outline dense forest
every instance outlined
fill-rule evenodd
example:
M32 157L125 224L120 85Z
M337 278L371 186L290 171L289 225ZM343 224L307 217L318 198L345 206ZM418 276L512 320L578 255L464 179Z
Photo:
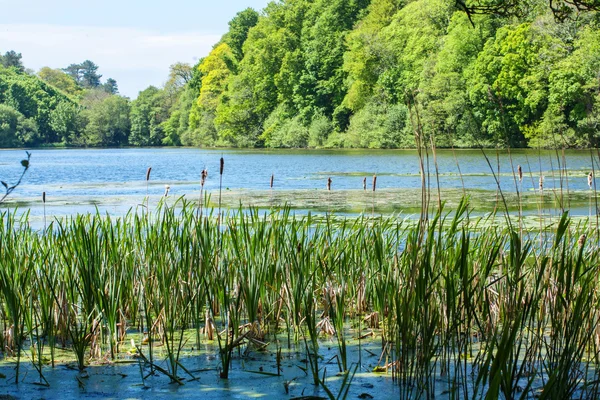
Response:
M477 7L468 2L449 0L283 0L271 3L261 12L246 8L230 21L228 31L207 56L193 66L182 63L173 64L163 87L148 86L133 101L119 95L116 80L108 79L102 84L97 65L89 60L60 69L42 68L38 73L24 69L20 54L10 50L0 57L0 147L54 145L77 146L154 146L167 145L261 147L344 147L389 148L415 146L415 132L440 147L505 146L579 147L597 146L600 139L600 23L596 1L488 1Z

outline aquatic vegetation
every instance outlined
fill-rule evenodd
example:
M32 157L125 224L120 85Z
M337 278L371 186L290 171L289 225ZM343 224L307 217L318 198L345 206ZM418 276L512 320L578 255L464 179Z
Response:
M169 204L163 200L151 214L144 209L115 219L98 213L55 221L39 232L29 228L27 214L18 218L7 210L0 215L0 291L3 355L18 362L27 350L44 384L44 368L55 361L41 358L45 346L53 355L58 342L71 349L81 370L95 360L120 358L131 340L142 365L180 384L196 378L180 361L190 336L183 333L192 328L197 342L217 341L221 377L227 380L232 364L247 351L264 349L279 333L305 350L306 371L329 397L328 360L322 359L320 341L329 336L337 343L336 359L346 393L355 373L366 366L348 361L348 341L370 334L381 338L380 370L393 375L403 398L432 397L441 387L452 398L523 397L539 395L545 398L594 397L599 394L597 365L600 341L598 320L600 257L596 229L591 220L577 224L565 213L542 233L534 228L499 225L490 218L470 217L468 200L463 199L451 215L440 210L424 224L392 217L322 217L294 215L288 207L267 212L254 208L216 214L210 208L200 219L196 205L181 199ZM150 373L141 374L146 383Z

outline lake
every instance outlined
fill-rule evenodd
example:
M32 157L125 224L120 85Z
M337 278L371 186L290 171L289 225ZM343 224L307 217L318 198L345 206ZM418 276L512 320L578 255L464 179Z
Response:
M112 213L121 214L141 203L147 194L156 201L164 194L166 184L170 186L170 199L184 196L189 199L198 200L200 174L203 167L209 171L205 188L212 198L211 205L215 204L219 186L219 158L224 157L223 200L225 205L233 207L240 203L265 207L287 203L299 210L323 210L357 214L366 210L380 212L413 212L420 207L420 180L418 156L415 150L253 150L174 148L128 148L119 149L32 149L31 167L22 184L2 207L18 206L22 210L30 209L33 217L41 214L41 195L45 190L52 215L63 215L100 209ZM592 169L592 157L598 170L598 156L587 151L569 151L565 153L568 180L560 178L561 160L555 151L511 150L514 170L521 164L524 173L523 181L515 185L509 154L505 151L485 150L486 154L500 181L500 187L513 200L518 188L526 196L532 197L530 208L537 208L539 177L543 175L545 195L555 202L561 187L569 189L572 213L589 214L591 195L586 176ZM439 182L444 200L454 200L464 193L473 196L475 211L488 211L498 200L496 183L489 164L481 150L438 150L437 159ZM20 173L19 161L25 156L24 150L0 150L0 179L14 184ZM431 187L436 187L434 159L430 154L429 163ZM377 174L377 191L374 195L370 189L373 174ZM147 187L145 178L147 167L152 167L151 179ZM328 177L332 179L331 192L327 193L326 184ZM367 193L363 189L363 177L367 177ZM270 178L274 173L274 188L270 190Z

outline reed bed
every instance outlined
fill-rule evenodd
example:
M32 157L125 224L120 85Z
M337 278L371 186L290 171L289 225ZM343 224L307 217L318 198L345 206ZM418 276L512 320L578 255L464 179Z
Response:
M485 219L469 217L468 201L463 200L451 216L440 211L420 224L391 217L346 218L297 216L286 208L268 212L245 208L223 213L208 209L199 215L196 206L181 199L168 204L165 199L151 214L145 210L116 218L98 214L72 217L50 223L42 232L29 229L28 214L18 217L7 211L0 213L0 293L2 334L0 340L3 356L16 362L15 382L20 382L19 365L25 357L36 369L40 384L45 385L44 370L54 367L56 348L71 350L81 372L92 362L118 360L126 347L140 360L141 380L145 385L154 373L166 375L176 385L198 379L182 362L183 349L209 340L218 343L219 375L225 380L241 355L241 349L262 350L283 335L306 353L306 373L330 398L345 398L354 373L366 371L361 360L350 362L347 341L372 335L382 342L377 372L391 375L402 398L433 398L437 393L452 398L596 398L600 395L598 366L600 352L600 251L587 223L574 223L565 212L545 234L508 225L501 228ZM338 394L333 392L319 348L325 337L337 342L337 372L345 376Z

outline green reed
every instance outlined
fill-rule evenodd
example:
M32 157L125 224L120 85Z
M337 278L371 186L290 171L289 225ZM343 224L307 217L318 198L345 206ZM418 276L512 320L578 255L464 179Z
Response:
M432 398L442 391L452 398L561 398L577 396L590 399L598 395L598 373L595 368L600 358L599 296L600 255L591 220L578 224L565 213L543 232L546 240L539 241L540 232L516 225L497 224L494 217L476 219L470 216L467 198L450 215L439 209L421 223L390 217L360 217L355 219L293 215L288 208L277 210L240 209L221 213L209 210L199 216L197 206L181 200L168 204L162 200L151 214L131 212L118 219L95 213L51 222L42 232L30 229L27 215L20 218L9 212L0 213L0 307L3 325L2 352L19 365L23 351L28 349L41 383L46 384L43 374L46 364L54 366L55 350L59 343L72 350L81 371L93 361L122 358L124 344L134 339L144 367L166 374L173 382L184 384L190 372L185 368L183 354L188 348L186 329L195 331L195 344L217 341L221 378L228 379L241 356L240 348L261 349L279 334L287 334L289 344L304 347L310 380L332 397L321 340L333 337L346 394L355 371L365 372L365 365L351 365L349 339L368 328L382 341L379 370L389 372L400 389L400 398ZM17 367L15 381L22 379ZM150 375L141 374L146 384Z

